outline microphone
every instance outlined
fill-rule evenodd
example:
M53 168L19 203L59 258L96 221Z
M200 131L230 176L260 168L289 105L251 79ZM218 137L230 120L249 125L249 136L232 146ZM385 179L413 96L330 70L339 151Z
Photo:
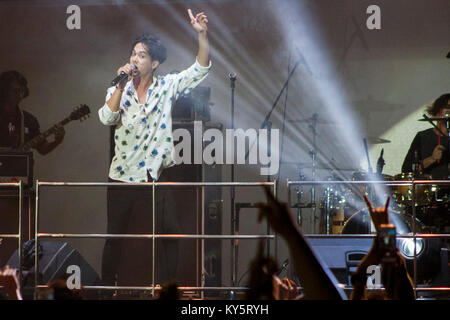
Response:
M236 73L229 73L229 76L228 74L231 84L231 88L234 89L235 87L235 82L237 78L237 77Z
M285 259L285 260L282 265L277 272L277 276L279 276L289 265L289 258Z
M127 78L129 75L126 73L122 71L121 73L112 80L111 85L114 86L125 78ZM137 71L137 67L135 65L131 64L131 66L134 70L133 69L133 74Z

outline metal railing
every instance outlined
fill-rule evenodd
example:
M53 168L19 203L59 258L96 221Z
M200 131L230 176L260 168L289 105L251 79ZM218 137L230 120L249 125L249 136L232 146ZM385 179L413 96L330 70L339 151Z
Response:
M416 241L417 237L424 238L450 238L450 234L436 234L416 233L416 185L450 185L450 180L409 180L379 181L357 181L351 180L327 181L291 181L287 178L288 206L291 207L291 186L300 185L320 185L324 186L333 185L375 185L398 186L412 186L411 194L412 214L412 234L406 235L397 235L397 238L414 238L413 267L413 286L415 291L450 291L450 288L446 287L428 287L430 288L417 287L417 256ZM333 236L321 234L305 234L305 238L374 238L376 235L366 234L333 234Z
M18 248L17 253L18 251L19 277L19 287L22 287L23 276L22 253L22 213L23 191L23 183L24 182L20 181L16 183L0 183L0 187L17 187L19 192L18 197L18 234L0 234L0 238L18 238Z
M37 290L41 288L46 288L47 286L38 284L39 265L38 262L39 239L46 238L80 238L103 239L119 238L128 239L152 239L152 285L143 287L115 286L83 286L83 289L91 290L95 289L116 290L137 290L150 291L153 297L156 291L161 289L155 285L155 243L156 239L197 239L201 240L201 262L202 260L201 272L203 275L204 269L204 240L209 239L229 239L233 240L244 239L265 239L270 240L275 239L276 236L268 234L264 235L222 235L162 234L155 234L156 210L155 192L157 186L182 187L197 187L218 186L237 186L241 187L256 186L271 186L274 190L274 195L276 198L276 181L272 182L153 182L142 183L96 182L41 182L37 179L36 184L35 232L35 259L34 263L35 269L35 289L34 296L37 300ZM40 188L50 186L67 187L72 186L91 187L108 186L135 187L152 188L152 215L153 229L151 234L112 234L90 233L85 234L63 233L39 233L39 204ZM204 277L201 276L201 287L179 287L179 290L192 291L198 291L202 292L211 290L242 291L248 288L235 286L229 287L204 287ZM237 278L233 273L232 278Z

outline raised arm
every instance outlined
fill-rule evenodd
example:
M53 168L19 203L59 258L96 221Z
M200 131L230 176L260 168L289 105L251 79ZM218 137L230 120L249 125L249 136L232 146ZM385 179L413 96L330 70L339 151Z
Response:
M207 35L207 26L208 20L206 15L202 12L199 13L194 16L194 15L191 9L188 9L188 12L191 24L194 29L198 34L199 45L198 50L197 59L201 66L207 67L209 64L209 43Z
M290 215L288 207L284 204L279 202L271 193L269 188L265 187L264 189L267 197L268 203L258 203L257 206L260 209L259 218L266 217L274 231L281 235L287 242L295 267L297 275L303 288L304 299L313 300L339 300L345 298L345 293L336 287L331 278L331 271L321 264L301 233L296 227Z

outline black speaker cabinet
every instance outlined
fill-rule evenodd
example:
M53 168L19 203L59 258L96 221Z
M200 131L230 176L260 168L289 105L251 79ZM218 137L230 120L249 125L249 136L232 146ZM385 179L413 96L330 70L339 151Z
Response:
M222 234L222 210L223 206L222 187L212 186L205 187L172 187L180 214L179 218L182 233L195 234L216 235ZM202 251L201 240L181 240L179 262L182 267L179 271L181 279L191 278L195 273L195 285L200 286L202 265L204 266L204 286L221 286L221 275L222 239L205 239L204 244L204 261L202 262ZM180 164L165 170L166 177L169 181L190 182L222 182L222 166L218 164ZM188 130L193 138L194 122L173 122L173 130L183 128ZM211 128L222 130L222 125L205 122L202 125L204 131ZM192 257L196 256L195 263ZM190 163L194 163L193 158Z
M18 214L19 206L19 197L17 189L0 189L0 234L18 234L19 224L19 218ZM35 194L30 188L24 188L22 203L22 244L29 240L34 236L34 214ZM0 238L0 267L3 267L14 252L18 247L18 239L6 237Z

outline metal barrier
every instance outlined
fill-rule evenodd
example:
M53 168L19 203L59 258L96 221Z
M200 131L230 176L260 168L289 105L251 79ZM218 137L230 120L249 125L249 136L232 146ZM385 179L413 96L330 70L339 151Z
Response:
M412 186L412 196L411 200L412 206L412 235L397 235L398 238L414 238L414 244L413 267L414 272L413 277L413 286L415 291L450 291L449 287L419 288L417 286L417 266L416 239L417 237L424 238L450 238L450 234L424 234L416 232L416 185L424 185L428 184L437 185L450 185L450 180L412 180L390 181L312 181L291 181L287 179L288 202L288 206L291 207L291 186L296 185L340 185L344 184L353 185L372 185L374 184L392 186L399 186L403 185L408 186ZM344 235L333 235L334 238L374 238L376 235L366 235L362 234L360 235L355 234L355 235L346 234ZM305 237L310 238L326 238L330 237L329 235L313 234L305 234Z
M20 181L16 183L0 183L0 187L18 187L19 194L18 213L18 234L0 234L0 238L18 238L18 252L19 274L19 286L21 289L23 280L22 249L22 211L23 189L23 183L24 182Z
M101 238L99 239L115 238L152 239L152 285L148 287L132 287L110 286L83 286L83 289L128 290L138 290L151 291L152 297L159 288L155 284L155 240L164 238L179 239L201 239L202 254L201 259L203 265L204 262L204 239L230 239L234 240L241 239L275 239L275 235L194 235L186 234L176 235L155 233L155 208L156 204L155 197L156 186L193 186L202 187L202 189L207 186L272 186L274 190L274 197L277 194L276 181L272 182L159 182L135 183L120 183L110 182L106 183L98 182L41 182L37 179L36 184L35 234L35 259L34 263L35 267L35 287L34 298L37 299L37 290L48 286L38 284L38 280L39 268L38 261L39 239L44 238ZM151 234L75 234L53 233L39 233L39 202L40 188L46 186L78 186L97 187L101 186L142 187L152 187L152 213L153 229ZM248 289L244 287L204 287L204 277L202 276L202 287L179 287L180 290L191 290L204 292L210 290L240 291ZM203 275L204 269L204 265L200 267ZM235 279L236 275L232 274L232 278Z

